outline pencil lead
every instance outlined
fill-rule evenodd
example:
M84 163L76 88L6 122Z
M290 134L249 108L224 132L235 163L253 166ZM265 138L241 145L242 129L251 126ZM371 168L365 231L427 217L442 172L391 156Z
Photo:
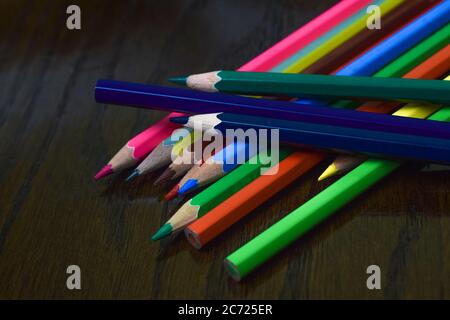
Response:
M178 194L179 189L179 185L178 184L174 186L172 190L167 193L164 198L169 201L170 200L174 199Z
M189 116L182 116L178 117L171 117L170 120L171 122L180 124L185 125L189 120Z
M175 174L175 172L169 168L168 168L155 180L154 185L155 186L167 183L168 181L172 179L172 178Z
M170 224L166 223L151 237L152 241L156 241L166 237L170 235L172 232L172 227Z
M198 186L198 181L195 179L189 179L189 180L184 183L186 184L184 184L179 188L178 193L180 195L182 195L190 191Z
M337 174L338 172L338 170L335 164L333 162L320 176L318 179L318 181L322 181L323 180L331 177Z
M109 163L108 165L105 165L94 177L95 180L98 180L113 173L112 167Z
M140 174L139 170L135 169L126 179L127 183L128 182L139 176Z
M173 77L168 79L169 82L175 83L181 85L186 85L187 81L187 77L183 76L181 77Z

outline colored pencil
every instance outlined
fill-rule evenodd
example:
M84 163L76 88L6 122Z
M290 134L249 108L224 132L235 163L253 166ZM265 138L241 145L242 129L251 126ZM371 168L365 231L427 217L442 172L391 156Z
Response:
M387 78L325 75L293 74L266 72L246 72L226 71L222 70L183 77L171 78L170 81L187 86L193 89L209 92L219 92L249 95L284 96L295 97L310 97L328 99L384 100L419 102L426 102L442 104L450 103L450 83L445 81L401 78Z
M169 118L177 115L180 116L183 114L177 113L172 113L140 133L127 142L116 154L94 177L97 180L113 173L116 173L133 166L141 161L158 145L159 141L166 138L177 128L180 128L175 124L169 122Z
M400 166L402 162L378 159L369 159L301 206L273 225L265 231L229 255L225 260L226 269L232 278L238 281L247 275L287 246L303 235L329 216ZM430 120L441 121L450 121L450 108L446 107L434 113L440 107L431 105L408 104L395 113L401 116L408 116L424 118L429 117ZM450 76L445 79L450 80Z
M315 40L323 34L330 30L334 29L339 23L345 20L350 16L371 2L368 0L345 0L340 2L288 36L243 66L241 69L257 71L265 71L269 70L291 56L297 51L309 43Z
M196 164L192 166L176 185L174 185L172 189L166 194L164 198L168 201L176 198L179 194L180 187L186 183L190 178L195 176L196 173L204 162L200 163L202 164Z
M141 175L152 172L161 168L167 165L171 162L172 155L172 151L175 145L180 142L185 138L190 138L190 134L194 131L192 129L182 130L186 128L181 128L173 131L170 136L165 139L157 146L153 150L137 167L127 178L126 180L129 181Z
M305 25L299 28L287 38L282 40L242 66L237 70L244 71L269 71L272 65L276 65L296 51L307 45L360 9L371 1L366 0L344 0L331 8ZM100 179L114 172L118 172L133 166L141 161L164 139L177 127L167 119L180 115L177 113L172 113L156 124L151 126L128 141L122 149L95 175L95 179Z
M270 163L271 159L266 155L259 155L229 173L206 189L202 191L187 202L158 230L152 238L152 240L158 240L171 234L183 228L196 219L202 216L213 208L238 191L253 180L260 175L263 167ZM280 149L279 160L281 161L293 152L288 149Z
M175 163L172 163L171 166L175 174L172 176L163 177L162 175L160 178L160 182L169 182L174 180L178 177L184 174L180 181L174 185L170 191L166 194L165 199L168 200L172 200L180 194L178 192L181 186L185 184L188 180L194 177L197 171L204 163L215 155L215 153L220 152L226 144L226 141L223 141L222 144L210 145L209 141L203 141L201 155L197 154L201 151L195 151L188 154L184 154L182 159L181 157L175 160L184 162L190 165L179 165ZM230 148L228 155L230 157L230 152L239 150L239 148ZM171 171L167 172L166 170L165 174L171 174ZM205 150L207 146L209 149ZM182 171L186 170L186 172Z
M323 159L322 154L312 151L304 151L302 152L295 152L280 162L276 173L270 174L270 169L267 175L259 176L240 190L215 207L210 211L204 213L202 217L189 225L185 230L185 234L190 243L196 248L199 249L248 213L283 189L290 184L301 175L310 169ZM195 209L189 202L185 206ZM306 153L309 157L304 157Z
M257 148L253 148L247 143L237 141L226 146L208 159L201 165L192 169L193 173L189 175L189 178L179 184L178 195L183 195L191 192L200 187L215 181L221 177L235 169L240 164L244 163L255 154Z
M175 145L172 151L173 160L160 176L155 180L154 185L165 184L170 180L174 179L180 176L188 171L197 162L195 153L196 151L194 147L196 142L202 138L202 133L195 130L194 129L188 139L184 139ZM202 150L205 144L206 143L202 142Z
M367 28L367 15L364 15L354 23L345 29L336 36L325 42L305 56L298 60L282 71L289 73L299 73L308 67L313 63L317 61L362 31ZM388 1L379 1L375 3L379 5L380 11L384 16L404 2L403 0L390 0Z
M238 114L259 116L282 120L337 126L366 130L384 130L385 132L448 138L447 124L414 119L398 119L389 115L368 113L336 108L331 108L319 105L302 105L290 102L255 98L218 93L210 93L178 88L139 84L109 80L98 80L95 91L97 101L104 103L134 106L156 109L180 111L184 113L205 113L224 112Z
M397 31L405 25L413 20L426 9L439 2L434 0L429 1L417 0L409 0L408 2L394 9L389 13L382 17L382 28L378 29L365 29L350 39L327 55L317 61L312 65L302 71L302 73L313 74L331 74L341 66L349 62L355 58L355 53L364 52L375 43L386 37L390 34Z
M327 179L338 174L349 170L353 167L355 167L366 159L363 157L356 157L352 155L338 155L334 161L324 170L317 180L320 181Z
M236 130L241 129L245 131L249 129L264 130L278 130L280 142L285 144L301 146L306 146L317 149L340 150L357 154L370 155L385 158L395 158L446 164L450 164L450 125L444 123L442 129L443 135L439 138L416 135L386 132L382 130L370 130L349 128L345 126L316 124L311 122L280 120L264 117L251 116L228 113L215 113L186 117L171 118L171 120L189 127L201 124L205 130L213 129L225 135L227 130L232 129ZM408 118L398 117L392 117L399 121L399 127L407 127L401 123ZM382 121L378 125L382 127ZM419 120L424 123L428 121ZM194 181L189 183L194 185Z
M202 143L201 150L196 150L193 148L194 144L183 149L181 154L175 158L172 162L154 183L155 185L164 184L168 184L172 182L176 179L184 175L195 165L199 165L204 162L203 155L203 151L206 146L209 145L208 141L203 141ZM196 141L202 138L201 133L195 137Z
M274 184L284 188L285 177L281 174L282 169L278 173L270 177L259 177L209 212L206 213L195 222L188 226L185 232L189 240L196 248L200 248L251 211L269 199L273 193L267 193L266 186ZM440 65L438 57L442 54L440 51L407 74L412 77L429 76L435 78L439 77L441 72L436 72L436 65ZM398 70L404 70L403 65L406 61L414 61L415 52L424 52L416 48L407 54L411 55L411 59L396 59L403 64L398 64L396 69L389 65L376 74L377 76L382 75L390 75L383 70L387 70L398 76ZM301 157L314 164L314 165L324 159L323 155L317 159L311 156L305 157ZM305 170L309 170L301 162L300 164ZM297 172L295 167L292 167L292 171ZM220 180L215 184L220 185ZM289 155L286 160L292 158ZM292 177L290 172L288 176Z
M450 68L450 45L447 46L434 55L424 63L420 65L404 76L406 78L424 78L429 79L438 78L445 74ZM341 174L354 168L364 161L364 158L347 155L339 155L334 161L321 175L318 179L320 181L338 174ZM366 104L360 107L359 110L370 112L389 112L386 108L379 104L372 104ZM400 105L390 105L389 103L388 108L395 109L397 106L400 107Z
M172 162L155 181L153 185L158 185L167 184L176 179L187 173L194 165L194 161L192 157L192 152L187 153L187 152L182 155L176 158L176 161Z

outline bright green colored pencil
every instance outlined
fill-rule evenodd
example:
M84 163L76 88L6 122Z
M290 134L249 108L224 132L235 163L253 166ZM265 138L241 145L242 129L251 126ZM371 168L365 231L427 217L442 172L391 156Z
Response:
M173 82L182 83L194 89L212 92L221 92L248 95L257 95L305 97L328 99L379 100L410 101L428 102L442 104L450 103L450 83L440 80L411 79L403 78L390 78L328 75L312 74L289 74L269 72L216 71L207 73L192 75L185 77L169 79Z
M327 188L246 244L228 256L225 261L228 271L234 280L240 280L260 265L272 257L295 240L303 235L329 216L359 195L401 165L402 162L389 160L375 159L369 159ZM433 113L439 107L429 105L419 106L411 104L400 109L396 114L401 115L424 118ZM450 121L450 107L445 107L433 115L428 119L439 121Z
M270 155L260 153L219 180L195 196L184 204L153 236L151 240L158 240L168 236L174 232L183 228L198 218L202 216L229 197L241 189L246 185L261 175L261 171L270 161ZM292 150L286 148L280 149L279 156L279 162L292 153Z

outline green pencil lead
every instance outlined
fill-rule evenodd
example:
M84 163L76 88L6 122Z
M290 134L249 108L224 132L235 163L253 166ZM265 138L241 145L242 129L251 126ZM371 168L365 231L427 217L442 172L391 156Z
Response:
M183 76L184 77L173 77L168 79L169 82L175 83L181 85L186 85L187 81L187 77Z
M172 227L171 225L166 223L151 237L152 241L156 241L166 237L170 235L172 232Z

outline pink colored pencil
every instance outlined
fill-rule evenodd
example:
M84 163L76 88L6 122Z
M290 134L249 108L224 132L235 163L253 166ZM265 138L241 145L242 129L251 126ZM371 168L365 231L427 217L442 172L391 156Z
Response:
M366 5L372 0L343 0L311 21L292 33L288 36L241 67L239 71L266 71L271 69L285 60L304 47L354 14Z
M372 0L343 0L302 27L238 69L238 71L268 71L296 52L309 44L369 3ZM172 113L156 124L148 128L130 140L95 176L95 179L100 179L110 174L124 170L133 166L145 158L161 141L169 136L174 129L178 127L168 120L172 117L180 116L180 114Z
M149 127L128 141L102 169L93 177L97 180L115 172L119 172L125 169L133 166L144 159L162 140L170 136L173 131L180 126L169 121L169 119L175 114L184 115L180 113L172 113L155 124Z

